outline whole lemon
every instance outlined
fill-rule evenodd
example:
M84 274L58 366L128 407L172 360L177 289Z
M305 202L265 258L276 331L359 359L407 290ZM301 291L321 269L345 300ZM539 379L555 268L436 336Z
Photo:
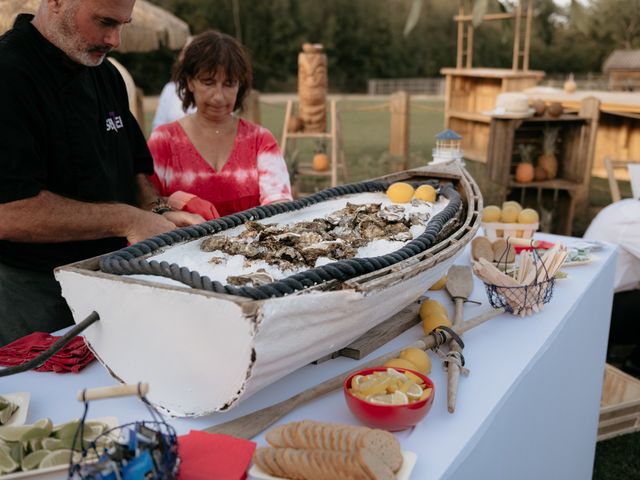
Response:
M429 289L429 290L434 291L442 289L445 285L447 280L447 276L445 275L432 285Z
M519 211L516 206L510 204L503 207L500 221L503 223L516 223L518 219Z
M422 320L422 325L424 333L428 334L438 327L445 326L451 328L452 324L447 315L440 312L434 312L424 317L421 316Z
M523 209L522 205L519 202L512 200L509 201L507 201L503 202L502 208L505 209L503 208L507 205L511 205L517 208L519 214Z
M415 190L414 197L416 199L428 202L435 202L437 197L436 189L430 185L424 184L426 185L421 185Z
M422 374L427 375L431 372L432 367L432 363L430 358L427 353L423 350L416 348L408 348L400 351L399 358L402 359L407 360L412 363L417 367L415 370Z
M383 366L390 368L404 368L416 371L419 371L417 366L408 360L400 358L395 358L385 362Z
M410 202L413 197L414 192L414 188L410 184L402 182L397 182L390 185L387 190L386 193L388 197L392 202L397 203L406 203Z
M425 317L432 313L438 312L443 314L448 317L448 313L446 308L441 303L436 300L430 299L426 299L421 303L419 313L420 311L420 316L423 321Z
M488 205L483 209L482 216L482 221L488 223L499 222L501 215L501 210L499 206L493 205Z
M536 210L530 208L526 208L521 211L518 217L518 223L528 224L539 223L539 216Z

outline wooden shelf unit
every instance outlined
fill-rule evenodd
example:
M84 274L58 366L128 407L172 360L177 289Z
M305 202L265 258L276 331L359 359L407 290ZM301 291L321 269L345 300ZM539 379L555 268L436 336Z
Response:
M553 221L546 221L548 232L571 235L572 223L576 213L586 213L591 170L599 115L599 101L593 97L583 100L579 113L575 115L564 115L558 118L544 117L533 117L522 119L504 119L492 118L490 125L490 137L487 168L489 178L501 187L500 196L502 201L512 199L519 201L524 205L553 216ZM543 131L546 126L560 127L556 148L556 157L558 161L558 178L550 180L525 183L519 183L514 180L514 173L520 158L517 145L526 144L535 146L533 157L534 162L542 152Z
M485 113L494 110L497 96L501 93L508 92L517 92L536 85L544 77L544 72L538 71L517 71L506 69L476 68L445 68L440 71L446 77L445 96L445 127L454 130L463 137L462 146L466 158L486 163L489 140L491 117Z
M283 156L287 159L287 148L295 148L296 140L323 139L328 141L329 145L330 168L326 171L317 171L308 166L294 165L294 169L291 173L294 197L304 196L308 193L299 191L301 177L323 177L328 179L331 187L338 186L339 175L343 183L347 181L348 174L340 130L340 123L335 99L329 102L330 121L328 125L329 132L289 132L287 128L294 111L294 101L289 100L287 104L283 127L283 131L280 145Z

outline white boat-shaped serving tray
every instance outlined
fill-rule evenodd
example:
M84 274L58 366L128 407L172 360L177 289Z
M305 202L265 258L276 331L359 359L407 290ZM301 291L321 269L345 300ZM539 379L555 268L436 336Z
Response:
M100 361L114 377L126 383L150 382L149 400L159 408L174 416L198 416L225 410L296 369L343 347L419 298L430 286L443 276L479 228L482 202L478 187L466 171L455 165L441 164L378 178L373 189L384 199L385 185L395 181L432 182L443 192L453 191L459 199L454 216L432 218L438 234L428 237L423 251L415 248L417 240L410 241L402 250L414 252L387 266L374 262L363 263L379 265L373 270L305 285L301 288L287 277L258 290L232 288L198 271L181 252L196 251L203 239L212 236L206 231L194 238L172 243L167 235L150 243L138 244L109 256L77 263L57 269L56 276L76 321L80 322L95 310L101 319L84 332L87 343ZM327 195L310 197L308 205L258 220L264 224L286 222L288 217L317 209ZM346 186L329 190L327 201L339 201ZM349 202L358 204L358 192L344 196ZM261 212L260 207L246 212L254 216ZM441 213L449 211L452 200Z

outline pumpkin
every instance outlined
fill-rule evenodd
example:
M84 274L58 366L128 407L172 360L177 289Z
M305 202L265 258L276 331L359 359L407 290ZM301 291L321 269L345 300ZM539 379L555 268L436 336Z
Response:
M313 156L312 165L313 169L319 172L328 170L329 166L329 158L327 154L322 152L318 152Z

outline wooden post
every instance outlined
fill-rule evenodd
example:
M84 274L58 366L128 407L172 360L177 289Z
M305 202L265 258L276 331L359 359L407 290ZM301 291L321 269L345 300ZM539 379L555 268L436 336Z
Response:
M260 95L259 91L255 90L251 90L244 100L242 107L242 112L241 116L247 120L253 123L257 124L261 124L260 99Z
M512 69L517 72L519 65L520 43L520 34L521 12L521 5L519 0L517 4L516 11L515 24L514 33L513 56L513 60Z
M474 30L473 23L469 22L467 29L467 39L466 64L466 68L472 68L473 54Z
M283 127L281 140L280 147L282 154L286 156L286 152L288 136L288 128L289 120L292 114L293 103L290 99L287 103L286 110Z
M587 145L582 151L586 152L586 158L583 164L582 162L583 176L580 187L574 192L575 198L576 214L581 216L586 215L588 208L588 203L589 189L591 178L591 173L593 166L595 148L600 112L600 101L594 97L588 97L582 100L580 108L579 115L590 119L589 123L584 128Z
M456 64L456 68L460 69L463 68L463 55L464 33L464 20L457 20L457 47ZM459 15L460 17L464 16L464 8L462 3L459 8Z
M527 11L525 33L525 43L524 47L523 68L524 71L528 71L529 67L529 58L531 29L533 12L533 4L532 0L527 0Z
M410 95L403 91L400 91L393 94L390 98L390 109L391 115L390 134L389 151L391 155L403 158L403 170L407 168L409 149L409 103Z
M334 187L338 185L337 176L338 148L337 134L338 124L336 106L336 101L334 98L330 103L331 127L331 187Z

